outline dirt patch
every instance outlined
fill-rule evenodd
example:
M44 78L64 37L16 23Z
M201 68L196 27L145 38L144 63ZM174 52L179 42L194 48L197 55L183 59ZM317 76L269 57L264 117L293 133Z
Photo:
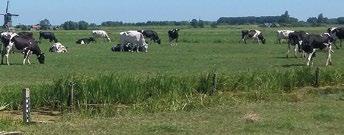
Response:
M53 123L57 121L61 118L61 114L60 112L48 111L38 111L34 112L31 112L31 119L33 123ZM0 119L12 119L17 121L21 121L23 116L21 111L0 111Z

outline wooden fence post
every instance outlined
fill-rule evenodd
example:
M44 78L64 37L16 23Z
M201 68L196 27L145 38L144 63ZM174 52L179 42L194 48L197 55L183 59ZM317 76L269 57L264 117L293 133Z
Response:
M320 76L320 71L319 67L317 67L315 73L315 85L313 86L318 87L319 87L319 84L320 80L319 82Z
M25 124L29 124L31 121L30 113L31 111L30 105L31 107L30 98L30 92L29 88L26 88L22 90L22 97L23 105L22 103L23 115L23 121Z
M68 106L70 111L73 111L74 107L74 102L73 104L74 98L74 87L75 83L72 82L70 83L71 89L69 93L67 104Z

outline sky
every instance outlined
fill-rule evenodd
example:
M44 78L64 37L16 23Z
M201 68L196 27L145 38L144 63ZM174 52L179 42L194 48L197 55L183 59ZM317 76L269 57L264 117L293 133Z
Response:
M323 13L325 17L333 18L336 17L344 16L344 0L10 0L9 12L21 15L13 18L14 24L37 24L40 20L47 19L54 25L59 25L66 21L78 21L83 20L92 23L100 24L101 22L108 21L138 22L155 21L189 21L195 18L210 21L215 21L220 17L256 16L270 16L281 15L288 9L290 16L303 20L305 20L309 17L319 16L318 14ZM5 12L6 4L6 0L0 0L0 13ZM3 24L3 19L0 19L0 23Z

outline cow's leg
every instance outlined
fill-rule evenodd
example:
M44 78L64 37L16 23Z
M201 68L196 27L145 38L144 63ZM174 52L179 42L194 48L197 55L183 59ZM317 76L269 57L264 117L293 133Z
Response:
M29 64L31 64L28 59L31 51L29 50L26 52L24 52L24 56L23 65L27 64L26 63L27 60Z
M11 65L9 63L9 56L11 49L10 45L6 47L6 52L5 57L6 55L6 61L7 65Z
M310 62L312 61L313 54L314 54L316 50L314 48L313 51L309 54L308 59L307 66L310 66ZM313 62L312 63L313 65Z
M291 47L290 43L289 45L288 43L288 49L287 47L288 50L286 54L286 58L290 57L289 56L290 51Z
M295 45L294 51L294 55L296 59L297 57L297 53L299 49L298 45Z
M331 45L328 49L328 56L326 64L326 66L331 65L332 65L331 53L333 52Z
M3 46L1 54L1 64L3 65L4 64L3 61L4 57L6 53L6 48L7 47Z

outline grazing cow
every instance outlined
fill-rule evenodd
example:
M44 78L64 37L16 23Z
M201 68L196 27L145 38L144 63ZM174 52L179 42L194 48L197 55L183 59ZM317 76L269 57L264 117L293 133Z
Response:
M304 31L297 31L290 33L288 37L288 50L286 56L288 59L290 51L292 46L294 46L294 56L297 57L297 53L300 52L302 52L301 45L303 41L306 37L309 34Z
M125 51L123 49L126 47L130 47L130 51L132 52L135 48L137 53L138 51L139 53L139 49L142 48L144 49L141 51L148 52L148 45L145 41L145 39L142 33L135 31L128 31L126 32L121 32L120 35L121 47L121 51Z
M67 51L67 48L64 46L59 42L58 43L54 43L52 46L51 48L50 46L49 52L64 53L68 52Z
M260 42L264 44L266 43L264 42L266 42L264 37L261 31L257 30L243 30L242 33L242 37L241 42L242 40L245 44L247 43L246 40L250 38L251 38L257 41L258 44L260 44Z
M315 54L317 50L322 50L329 54L326 62L326 66L331 65L332 63L331 54L333 53L332 46L331 44L335 41L333 37L331 36L323 36L315 34L310 34L303 40L302 45L302 50L308 54L308 59L307 66L310 66L313 59L314 56L315 58Z
M161 44L161 41L157 33L158 32L156 32L152 30L139 30L137 31L143 34L145 38L150 38L150 40L152 40L156 43Z
M33 35L33 33L31 32L20 32L17 34L21 37L28 38L29 39L30 38L34 38Z
M6 57L6 61L8 65L10 65L9 60L8 58L11 51L12 50L17 49L15 50L24 54L24 58L23 63L25 66L26 60L30 65L31 63L29 59L29 58L31 54L36 54L38 59L39 63L44 64L45 58L44 53L42 53L38 45L37 41L34 41L36 40L32 38L30 39L26 37L22 37L15 33L9 33L5 34L1 34L1 39L3 43L4 47L3 49L2 56L1 64L3 64L3 59L5 55Z
M289 34L294 32L296 31L288 30L278 30L277 33L277 41L280 45L282 42L282 40L284 40L288 41L289 35Z
M42 30L39 34L39 42L41 42L42 37L43 39L47 39L50 41L48 42L53 42L53 40L55 44L56 43L58 42L57 38L56 38L54 33L52 32L42 32Z
M180 29L172 29L168 31L169 41L170 45L173 46L172 41L175 40L175 44L176 46L178 41L179 35L179 33L178 33Z
M329 28L328 31L329 34L336 39L339 39L340 45L341 48L342 46L342 41L344 38L344 27L331 27L333 28ZM338 47L335 43L334 41L334 45L336 46L337 49Z
M95 42L95 39L92 37L88 37L90 38L83 38L76 41L76 44L90 44L91 42Z
M96 38L106 38L110 43L111 41L111 40L106 31L102 30L93 30L92 33L93 37Z

